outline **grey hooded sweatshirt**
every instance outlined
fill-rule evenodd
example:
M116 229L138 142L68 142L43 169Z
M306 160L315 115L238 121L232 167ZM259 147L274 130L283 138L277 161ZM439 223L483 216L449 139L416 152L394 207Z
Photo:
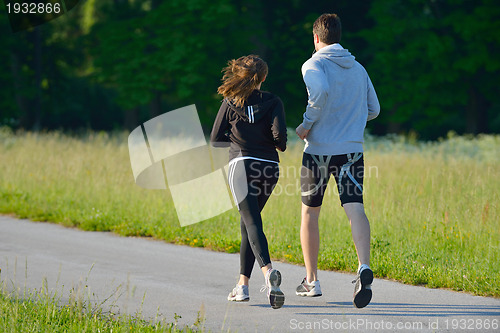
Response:
M371 81L364 67L356 61L354 55L337 43L322 48L302 65L302 75L308 91L308 104L303 117L303 127L311 130L306 138L305 153L320 155L339 155L363 151L363 134L367 121L376 118L380 111L379 101Z

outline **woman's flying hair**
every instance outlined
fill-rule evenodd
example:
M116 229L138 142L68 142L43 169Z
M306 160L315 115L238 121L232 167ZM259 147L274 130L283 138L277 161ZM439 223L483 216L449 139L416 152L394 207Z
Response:
M265 61L264 61L256 55L250 55L230 60L227 67L223 68L222 73L223 71L222 85L217 89L218 93L232 102L237 106L242 107L247 99L260 83L262 83L268 74L268 67Z

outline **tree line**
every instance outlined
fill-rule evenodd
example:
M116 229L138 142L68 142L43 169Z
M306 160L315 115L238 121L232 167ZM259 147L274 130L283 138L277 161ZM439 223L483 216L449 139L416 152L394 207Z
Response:
M416 132L420 138L434 139L452 130L461 133L500 133L500 96L497 82L500 71L499 47L500 43L500 5L494 0L412 0L322 1L280 0L273 1L211 0L83 0L68 13L50 22L25 31L12 33L5 11L0 14L0 86L0 124L29 130L58 129L74 130L79 129L108 130L131 129L154 116L190 104L196 104L203 124L208 130L219 107L221 97L216 93L221 77L221 70L229 59L252 53L260 55L269 64L269 76L262 88L280 96L284 102L289 126L294 127L300 122L307 100L307 95L300 72L301 66L312 54L312 23L323 12L335 12L341 17L343 28L342 43L368 71L378 94L382 109L379 119L368 126L373 134Z

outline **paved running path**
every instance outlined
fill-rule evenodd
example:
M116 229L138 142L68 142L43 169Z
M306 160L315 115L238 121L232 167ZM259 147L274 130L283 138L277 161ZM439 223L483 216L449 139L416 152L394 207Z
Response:
M353 275L322 271L319 274L324 296L317 298L302 298L294 295L294 289L304 275L304 267L275 262L275 267L281 271L283 278L282 289L286 296L285 306L278 310L270 309L265 294L259 292L263 279L258 270L254 271L250 288L251 301L247 303L228 303L226 297L238 277L239 256L176 245L148 239L120 237L110 233L81 231L47 223L37 223L0 216L0 279L11 291L15 287L22 291L25 286L31 289L40 289L45 278L49 291L63 293L63 302L68 299L68 291L72 288L79 291L84 298L96 302L106 301L103 307L116 312L134 314L142 308L144 318L163 318L169 322L173 322L175 313L181 316L180 324L193 324L200 309L205 313L204 327L212 332L229 331L233 332L348 331L360 332L367 331L449 332L472 331L483 332L489 323L490 332L500 332L500 299L479 297L445 290L435 290L376 279L373 284L374 296L370 305L362 310L352 306Z

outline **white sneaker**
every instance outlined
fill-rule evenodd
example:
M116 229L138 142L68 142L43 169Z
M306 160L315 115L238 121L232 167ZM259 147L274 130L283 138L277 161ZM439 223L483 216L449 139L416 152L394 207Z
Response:
M355 285L353 297L353 303L356 308L362 308L367 306L370 302L372 298L372 294L371 285L373 281L373 273L371 269L367 266L366 268L362 267L358 273L356 279L352 281Z
M281 279L281 275L279 271L275 269L272 269L267 272L266 279L266 284L263 289L267 289L267 294L270 304L273 309L278 309L282 307L285 301L285 297L283 293L280 289Z
M243 302L249 301L249 290L247 285L236 285L236 287L229 293L228 297L228 301Z
M315 297L322 296L322 293L319 280L311 282L311 283L307 282L307 278L304 278L302 282L296 289L296 295L301 296Z

